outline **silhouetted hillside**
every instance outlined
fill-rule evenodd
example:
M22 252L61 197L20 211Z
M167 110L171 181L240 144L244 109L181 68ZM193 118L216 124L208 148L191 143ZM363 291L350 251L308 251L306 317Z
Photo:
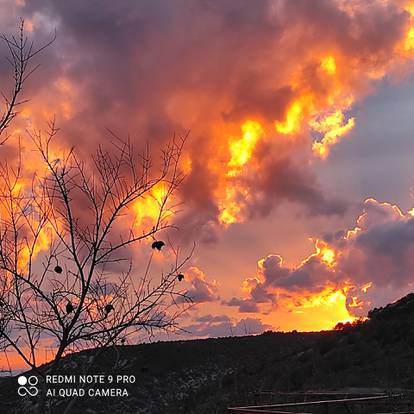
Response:
M370 311L370 320L356 326L345 327L341 330L312 333L279 333L269 332L256 336L156 343L122 347L104 350L91 370L94 373L135 375L136 384L126 386L130 397L120 398L81 398L73 412L150 413L186 413L226 413L226 406L261 402L260 392L329 389L341 389L346 387L393 388L414 388L414 293L381 309ZM28 412L30 404L16 395L16 379L0 382L0 412ZM61 373L68 375L80 372L95 350L68 356ZM56 398L54 412L61 413L68 400Z

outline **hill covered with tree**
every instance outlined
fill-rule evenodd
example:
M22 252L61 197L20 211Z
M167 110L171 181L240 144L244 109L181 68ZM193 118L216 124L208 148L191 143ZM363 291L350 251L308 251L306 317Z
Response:
M262 403L265 392L315 390L335 390L347 388L375 388L385 390L392 388L414 389L414 294L410 294L396 302L380 309L371 310L368 321L359 324L340 326L331 331L309 333L287 332L267 332L257 336L233 337L213 339L154 343L86 351L66 357L63 368L59 373L63 375L81 374L99 351L93 363L86 371L94 374L133 375L136 379L136 383L124 385L129 397L78 398L74 403L71 412L79 412L102 413L198 413L225 413L228 406ZM36 399L17 397L17 379L3 379L0 385L0 412L31 412ZM62 413L71 398L52 398L53 404L52 413ZM42 368L46 373L50 367L46 366Z

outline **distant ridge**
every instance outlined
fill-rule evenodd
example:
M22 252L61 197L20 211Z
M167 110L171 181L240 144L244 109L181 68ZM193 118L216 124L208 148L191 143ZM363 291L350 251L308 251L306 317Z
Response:
M395 389L414 389L414 293L410 294L382 308L371 310L368 321L340 330L304 333L292 332L267 332L262 335L199 340L154 343L105 349L91 372L95 373L135 375L136 383L128 387L129 397L121 399L111 398L80 399L74 410L91 413L132 414L197 414L226 413L227 406L263 404L266 393L279 391L290 392L309 390L370 389L382 390ZM0 381L0 412L19 413L31 412L31 403L16 396L16 379L9 379ZM60 373L69 375L82 372L83 365L95 351L91 350L68 356ZM62 413L68 400L56 399L53 403L53 413Z
M386 318L390 317L391 318L396 317L402 314L409 313L409 314L414 311L414 293L409 293L409 294L398 300L385 306L386 307L375 308L368 312L368 317L371 319Z

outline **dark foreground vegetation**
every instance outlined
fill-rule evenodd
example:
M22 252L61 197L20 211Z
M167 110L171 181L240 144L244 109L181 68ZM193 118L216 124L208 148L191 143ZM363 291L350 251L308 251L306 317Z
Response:
M123 386L128 390L129 397L95 398L82 397L76 401L71 412L78 413L99 413L198 414L225 413L228 405L244 405L260 403L262 393L270 391L288 391L342 389L349 387L387 389L393 388L414 389L414 293L384 308L371 311L369 320L355 326L346 326L339 330L314 333L289 333L267 332L258 336L236 337L215 339L157 343L106 349L97 358L89 373L100 373L118 375L135 375L136 384ZM36 399L18 397L16 378L0 380L0 413L31 413ZM69 375L81 374L95 350L68 356L60 373ZM52 413L62 413L70 398L55 398L51 409Z

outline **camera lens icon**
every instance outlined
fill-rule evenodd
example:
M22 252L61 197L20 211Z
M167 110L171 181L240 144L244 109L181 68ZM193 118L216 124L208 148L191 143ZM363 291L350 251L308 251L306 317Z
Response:
M18 377L17 381L19 385L20 385L18 389L18 393L20 396L24 396L28 395L31 396L35 396L38 394L39 390L37 387L38 382L38 378L34 375L27 377L23 375L22 375Z
M18 379L18 384L22 386L25 386L27 383L28 382L27 377L23 376L19 376Z

